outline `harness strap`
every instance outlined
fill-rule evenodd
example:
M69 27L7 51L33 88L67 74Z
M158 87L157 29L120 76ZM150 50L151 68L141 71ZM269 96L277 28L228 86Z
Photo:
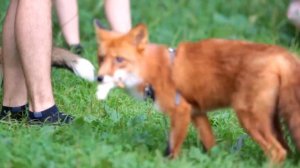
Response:
M171 64L173 64L176 56L176 49L172 48L168 48L170 58ZM180 95L179 91L176 90L175 98L174 101L176 106L180 104L181 98L181 93Z
M144 100L151 99L154 103L155 99L155 92L152 86L153 85L147 84L145 88L144 89Z
M171 64L173 64L175 59L176 53L176 49L172 48L168 48L170 58L171 62Z
M149 98L153 101L155 101L155 91L152 86L153 85L147 84L145 88L144 89L144 99L148 99ZM173 64L175 59L176 53L176 49L172 48L168 48L171 64ZM180 104L181 100L181 94L176 89L175 99L174 97L174 102L176 106Z
M180 104L181 98L181 94L177 91L176 90L175 100L175 104L176 106Z

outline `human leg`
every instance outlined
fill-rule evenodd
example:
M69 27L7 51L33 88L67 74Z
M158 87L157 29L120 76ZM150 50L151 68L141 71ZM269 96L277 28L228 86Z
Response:
M46 109L54 105L54 100L52 92L51 77L51 61L52 39L51 14L51 0L45 0L41 1L37 0L21 0L18 5L15 26L16 40L17 44L17 48L20 54L21 62L23 69L29 95L30 103L30 111L41 111Z
M27 93L24 76L20 61L20 58L17 51L16 46L15 36L15 32L13 31L15 27L14 22L15 24L15 17L17 9L18 4L18 0L11 0L5 20L3 28L3 69L4 75L3 88L4 92L3 97L3 105L11 107L23 105L27 103Z
M289 5L287 13L287 17L290 22L298 29L300 28L300 0L292 0Z
M24 75L20 62L20 58L16 49L15 32L10 30L14 30L15 17L17 9L18 4L18 0L11 0L10 3L5 20L3 28L3 48L2 52L3 56L3 78L4 76L3 85L3 101L2 108L0 114L0 119L4 119L8 117L14 119L20 120L26 115L27 101L27 91L25 82Z
M56 0L54 1L54 5L55 5L58 17L60 26L62 30L63 35L66 41L69 46L76 46L80 44L79 27L78 9L77 0Z
M112 30L117 32L124 33L128 32L131 28L131 19L130 4L130 0L105 0L105 10L106 16L112 28Z

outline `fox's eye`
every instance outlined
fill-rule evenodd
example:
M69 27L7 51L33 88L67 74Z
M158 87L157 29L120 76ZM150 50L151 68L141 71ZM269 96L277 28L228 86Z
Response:
M117 56L115 59L116 62L118 63L122 63L125 59L123 57Z

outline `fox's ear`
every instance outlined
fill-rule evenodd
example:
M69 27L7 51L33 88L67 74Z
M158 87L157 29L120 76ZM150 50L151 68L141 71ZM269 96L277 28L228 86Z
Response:
M148 31L146 25L143 24L139 24L130 31L129 34L131 41L139 50L143 50L146 46L148 42Z
M101 22L97 19L94 19L94 25L97 41L98 43L106 41L109 41L113 39L121 36L121 34L116 32L111 31L105 28Z

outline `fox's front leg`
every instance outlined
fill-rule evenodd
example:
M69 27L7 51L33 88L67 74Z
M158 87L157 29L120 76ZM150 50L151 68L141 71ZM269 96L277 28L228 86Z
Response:
M201 139L205 150L208 151L214 146L216 142L215 141L215 137L214 137L212 129L208 118L205 112L201 112L201 111L197 109L193 109L192 118L192 120L198 132L199 139Z
M191 111L189 106L182 105L177 107L170 114L171 126L171 130L170 132L168 146L165 152L165 155L171 158L173 158L177 156L183 143L186 136L189 124L191 120Z

